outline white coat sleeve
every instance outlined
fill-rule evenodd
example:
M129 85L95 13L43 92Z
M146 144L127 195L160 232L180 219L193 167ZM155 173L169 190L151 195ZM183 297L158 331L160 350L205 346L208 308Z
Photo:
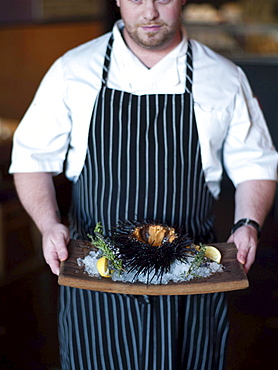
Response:
M242 70L238 67L240 86L237 94L235 98L233 113L223 148L223 162L228 175L233 182L235 186L242 182L250 180L277 180L277 153L273 145L264 117L257 100L253 95L249 84L245 75Z
M12 155L12 162L10 168L10 173L21 172L52 172L57 175L63 171L63 165L68 148L71 129L71 124L70 111L66 103L67 88L64 81L64 75L60 58L58 59L49 70L43 79L33 101L19 125L14 135Z

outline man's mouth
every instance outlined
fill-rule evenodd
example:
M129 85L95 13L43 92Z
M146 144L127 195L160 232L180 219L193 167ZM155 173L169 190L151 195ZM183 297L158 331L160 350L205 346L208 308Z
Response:
M143 29L144 31L149 32L157 32L162 26L162 24L147 24L145 25L140 25L139 27Z

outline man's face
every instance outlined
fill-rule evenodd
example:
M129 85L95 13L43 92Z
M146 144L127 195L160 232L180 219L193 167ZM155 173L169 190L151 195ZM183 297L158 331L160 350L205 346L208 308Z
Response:
M154 50L160 50L175 44L180 37L180 13L183 5L185 4L186 0L116 0L118 6L120 7L121 15L125 25L126 35L131 41L144 48Z

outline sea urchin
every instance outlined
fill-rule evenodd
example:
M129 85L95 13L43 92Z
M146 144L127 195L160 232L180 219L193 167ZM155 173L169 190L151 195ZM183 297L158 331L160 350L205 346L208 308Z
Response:
M139 274L143 274L147 276L147 281L150 282L149 277L151 273L158 278L162 278L163 274L169 272L171 265L175 260L186 261L188 257L192 257L193 252L196 252L193 241L183 234L173 228L163 224L152 222L143 222L143 223L127 221L118 225L113 232L110 238L117 250L117 257L123 261L124 268L129 272L135 273L135 279Z

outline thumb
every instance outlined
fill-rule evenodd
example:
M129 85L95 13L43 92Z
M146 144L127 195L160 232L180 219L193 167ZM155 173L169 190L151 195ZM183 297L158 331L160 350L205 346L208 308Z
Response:
M61 261L65 261L68 257L68 252L67 245L69 241L69 236L67 235L61 235L55 242L57 255L59 260Z

